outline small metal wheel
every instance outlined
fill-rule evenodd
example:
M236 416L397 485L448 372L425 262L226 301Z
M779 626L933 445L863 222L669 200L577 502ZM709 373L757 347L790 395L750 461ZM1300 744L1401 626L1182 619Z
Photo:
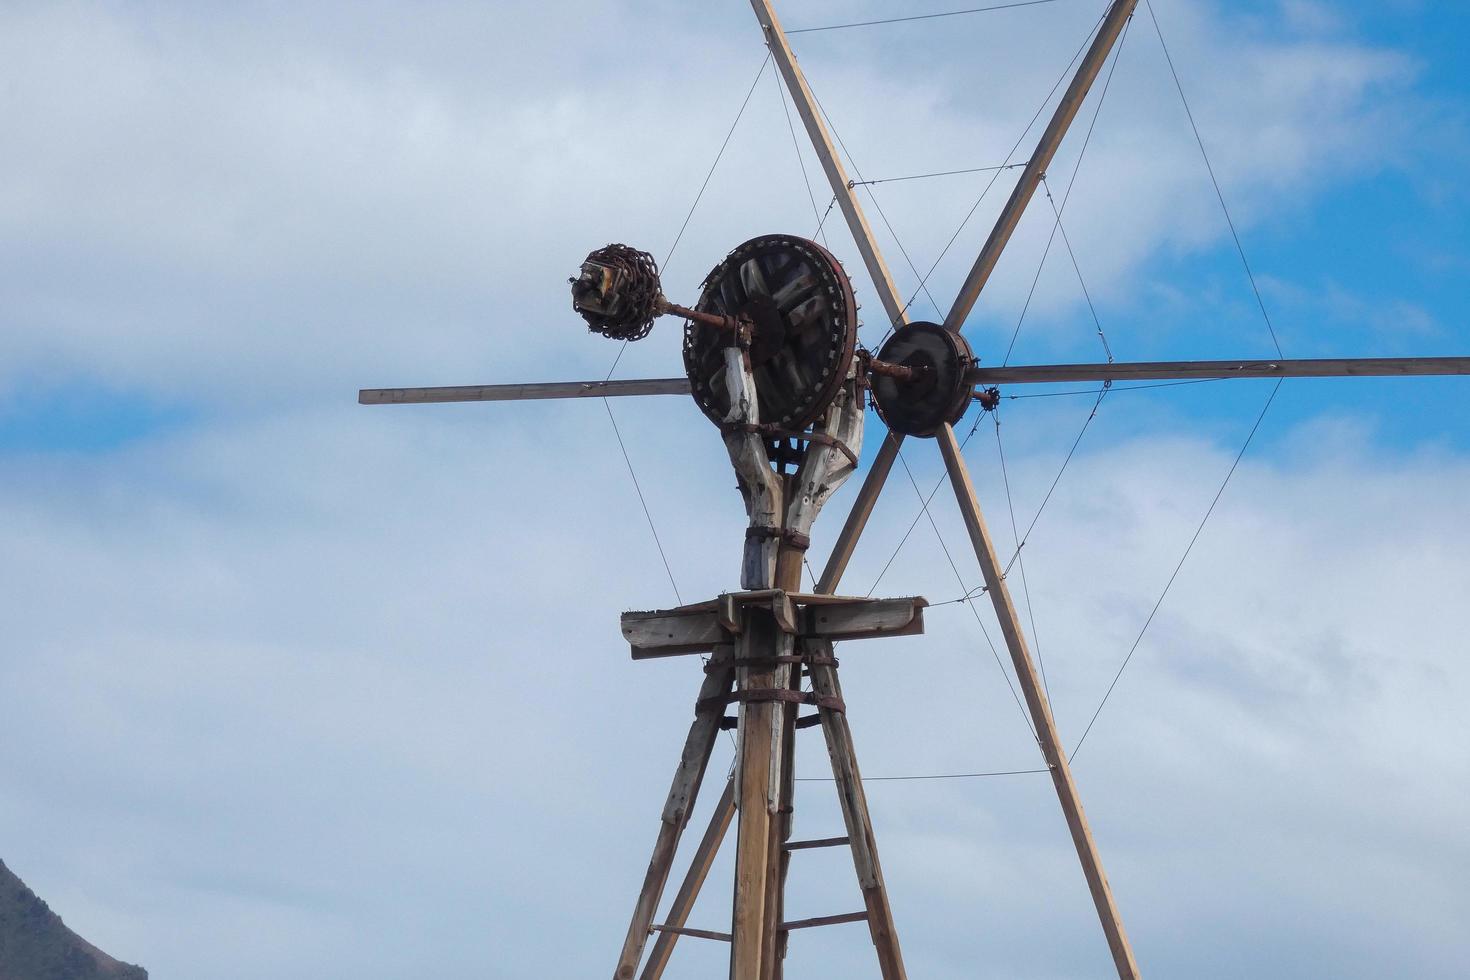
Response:
M953 424L962 417L972 397L972 386L965 381L965 374L975 362L970 347L962 337L934 323L919 321L896 330L876 355L882 361L920 369L920 374L912 380L905 381L874 373L870 381L874 405L881 418L894 431L907 436L932 437L945 422Z
M856 345L857 307L848 277L835 257L815 242L785 234L755 238L737 247L705 278L697 311L750 318L754 325L750 352L761 423L795 431L802 430L821 417L849 375ZM683 349L693 396L701 409L716 425L724 422L730 410L723 352L730 342L729 332L687 321Z

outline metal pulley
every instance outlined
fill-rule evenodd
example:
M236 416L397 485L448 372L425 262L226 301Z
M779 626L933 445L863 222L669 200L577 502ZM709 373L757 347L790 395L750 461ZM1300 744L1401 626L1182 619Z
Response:
M959 334L934 323L918 321L900 328L881 346L870 366L870 387L875 407L881 418L894 431L907 436L931 437L945 423L953 424L962 417L973 395L973 386L966 381L966 373L976 362L968 344Z

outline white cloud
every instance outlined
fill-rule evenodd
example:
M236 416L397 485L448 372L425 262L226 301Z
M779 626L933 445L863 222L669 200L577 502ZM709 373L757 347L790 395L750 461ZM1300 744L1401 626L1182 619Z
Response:
M267 390L299 398L389 367L427 379L466 363L522 374L596 370L612 357L567 328L561 281L588 247L619 237L663 254L759 61L741 10L728 15L730 31L605 8L549 17L539 8L435 9L408 25L396 10L355 10L348 29L322 12L119 11L45 6L7 11L0 54L9 104L0 186L0 247L7 257L5 355L9 376L70 371L205 400ZM1165 4L1160 12L1223 184L1246 227L1374 165L1416 119L1411 66L1401 55L1347 39L1284 39L1192 4ZM870 31L798 36L804 63L866 176L997 163L1088 27L1089 11L1060 5L960 26L914 68L906 38L880 52ZM1135 296L1142 264L1161 249L1198 249L1221 241L1225 231L1148 21L1136 21L1069 209L1068 228L1095 293L1106 300ZM671 271L670 289L683 295L733 242L770 228L814 226L768 72ZM880 186L880 201L924 271L981 184L974 177ZM1037 206L987 297L984 311L1008 326L1021 304L1049 225ZM1003 179L939 269L930 291L946 307L1009 186ZM1041 318L1076 309L1081 297L1058 254L1034 306ZM876 308L843 230L831 228L872 313ZM638 348L629 368L676 371L670 356ZM1081 139L1073 139L1052 171L1060 193ZM697 72L670 54L697 46ZM962 56L974 31L986 57ZM904 288L916 281L890 246ZM829 19L817 8L786 19Z

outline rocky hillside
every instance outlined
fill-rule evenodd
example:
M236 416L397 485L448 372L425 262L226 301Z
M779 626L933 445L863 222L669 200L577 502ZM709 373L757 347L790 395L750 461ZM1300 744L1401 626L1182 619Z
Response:
M0 861L0 980L147 980L147 970L117 961L72 932L55 913Z

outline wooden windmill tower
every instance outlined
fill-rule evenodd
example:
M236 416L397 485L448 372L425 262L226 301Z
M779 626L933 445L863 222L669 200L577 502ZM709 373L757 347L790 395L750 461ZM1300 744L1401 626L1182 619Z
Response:
M875 353L856 348L857 309L850 283L837 258L813 241L773 234L741 244L713 269L692 308L665 299L652 257L629 246L611 245L591 253L572 283L574 306L594 331L617 340L641 340L661 314L683 318L685 378L361 391L360 402L368 404L687 394L721 431L749 516L738 591L676 609L626 614L621 625L636 658L706 654L695 714L664 808L654 851L614 973L615 980L661 977L681 935L729 942L733 980L774 980L782 976L787 938L797 928L866 920L884 980L906 976L840 689L834 642L922 631L924 599L847 599L837 594L843 574L906 437L937 441L1119 977L1140 975L997 555L952 426L974 400L993 408L997 385L1054 382L1470 373L1470 358L1196 361L983 367L959 333L1138 0L1113 0L943 324L911 321L769 0L751 0L760 28L798 111L894 333ZM784 882L791 852L824 845L850 848L865 904L861 911L796 921L783 917ZM824 732L847 832L843 838L791 841L796 730L813 725ZM816 516L833 492L859 468L866 403L870 398L887 430L813 593L802 592L800 572ZM659 922L658 910L716 738L723 727L736 730L737 767L692 858L688 873ZM728 932L689 928L686 919L725 834L737 828L733 919Z

